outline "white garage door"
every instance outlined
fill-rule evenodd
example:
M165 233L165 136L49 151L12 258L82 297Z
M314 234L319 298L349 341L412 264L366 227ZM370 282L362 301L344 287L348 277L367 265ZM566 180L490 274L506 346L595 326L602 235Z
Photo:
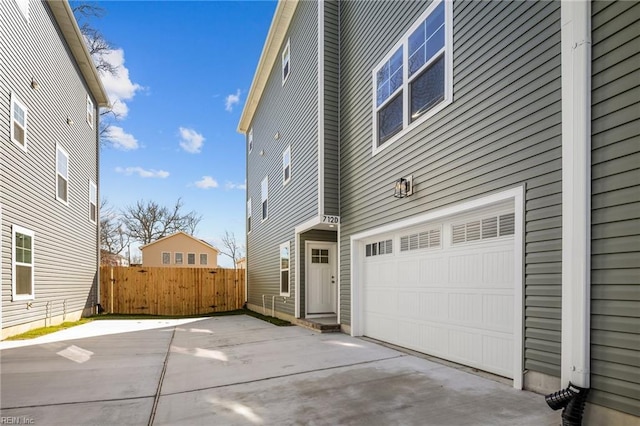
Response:
M363 334L367 336L504 376L513 378L514 338L514 211L494 209L441 222L367 239L364 243L363 276Z

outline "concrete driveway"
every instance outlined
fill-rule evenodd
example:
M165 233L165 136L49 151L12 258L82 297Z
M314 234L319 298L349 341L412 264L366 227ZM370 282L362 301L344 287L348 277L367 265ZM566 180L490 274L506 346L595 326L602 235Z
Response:
M13 424L59 425L368 425L560 425L560 413L551 411L540 395L514 389L510 386L361 339L341 334L321 334L298 327L277 327L249 316L230 316L187 321L96 321L29 342L0 342L1 382L0 389L1 417L13 419Z

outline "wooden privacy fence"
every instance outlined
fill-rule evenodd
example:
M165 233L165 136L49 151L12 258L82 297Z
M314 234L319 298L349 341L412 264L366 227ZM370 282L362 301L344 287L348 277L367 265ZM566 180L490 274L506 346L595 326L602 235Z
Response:
M165 315L193 315L229 311L241 308L245 301L245 269L229 269L150 267L121 267L101 266L100 284L101 304L107 313Z

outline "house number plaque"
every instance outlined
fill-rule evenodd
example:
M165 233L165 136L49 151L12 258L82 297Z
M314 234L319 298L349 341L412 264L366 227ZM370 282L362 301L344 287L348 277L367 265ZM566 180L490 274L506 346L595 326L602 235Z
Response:
M324 215L322 217L322 223L337 224L341 223L340 222L340 216Z

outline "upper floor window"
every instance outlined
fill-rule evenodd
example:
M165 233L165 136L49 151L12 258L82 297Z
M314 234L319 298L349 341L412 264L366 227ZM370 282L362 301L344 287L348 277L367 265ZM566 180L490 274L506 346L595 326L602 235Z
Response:
M169 252L163 252L161 253L162 259L162 264L165 265L169 265L170 263L170 258L171 256Z
M432 3L399 42L373 71L374 89L374 109L373 113L374 131L374 153L396 140L403 131L415 123L420 122L433 115L451 102L452 92L452 16L450 3L443 0L439 0Z
M283 185L289 182L291 178L291 150L290 145L283 153Z
M178 253L177 251L174 255L174 263L177 265L182 265L183 263L183 253Z
M251 227L252 209L252 205L251 198L249 198L247 202L247 233L251 232Z
M69 162L69 155L59 144L56 149L56 198L66 204L68 203L68 184Z
M248 133L247 139L248 147L248 152L250 153L252 152L253 144L253 129L251 128Z
M18 99L16 95L12 93L11 96L11 140L25 151L27 151L27 107Z
M188 253L187 256L187 264L190 265L195 265L195 261L196 257L195 258L195 253Z
M208 256L206 253L202 253L199 255L200 265L207 265L208 263Z
M17 5L24 17L28 22L29 19L29 0L16 0Z
M289 262L290 262L290 242L286 242L280 245L280 295L288 296L290 292L289 288L290 286L289 270L290 268Z
M261 190L262 212L262 219L263 221L267 219L268 215L268 176L263 179L263 180L261 184Z
M93 129L94 125L94 112L95 110L93 102L88 94L87 93L86 106L86 118L87 122L92 129Z
M95 183L91 180L89 180L89 218L92 223L97 223L97 216L98 212L97 205L97 187Z
M12 296L13 300L34 299L34 232L30 230L14 225L12 228L13 256L12 269Z
M282 54L282 85L284 85L290 74L290 40L287 40L287 43L284 48Z

